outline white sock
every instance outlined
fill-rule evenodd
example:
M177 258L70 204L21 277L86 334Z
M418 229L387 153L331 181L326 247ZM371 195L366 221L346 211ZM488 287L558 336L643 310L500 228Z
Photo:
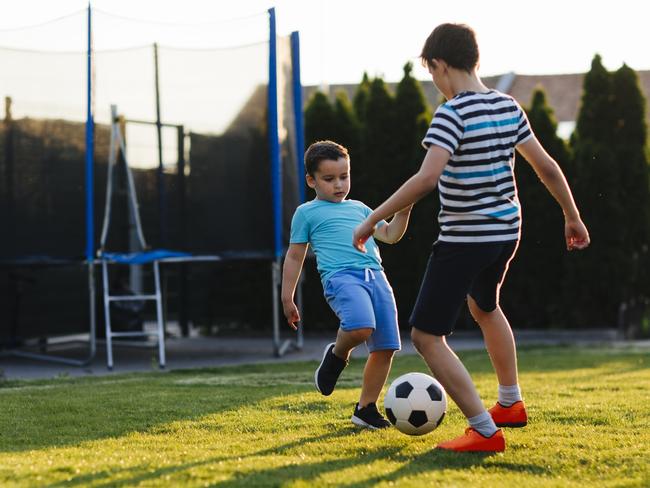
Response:
M505 407L509 407L513 404L518 401L522 401L522 398L520 388L518 384L508 386L500 385L498 387L498 401L501 405Z
M498 429L494 421L489 413L485 409L485 411L478 415L470 418L468 418L469 424L473 428L485 437L491 437Z

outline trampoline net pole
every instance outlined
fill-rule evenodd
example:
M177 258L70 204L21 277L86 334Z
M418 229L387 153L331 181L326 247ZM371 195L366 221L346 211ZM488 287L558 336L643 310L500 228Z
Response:
M281 343L279 317L279 303L280 299L279 294L279 288L281 281L280 263L279 258L271 262L272 282L273 317L273 330L274 352L276 356L281 356L283 353L285 348Z

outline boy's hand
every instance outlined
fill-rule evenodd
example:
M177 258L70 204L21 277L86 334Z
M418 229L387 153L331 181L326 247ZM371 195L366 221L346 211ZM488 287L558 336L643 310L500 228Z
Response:
M374 234L376 226L369 223L368 220L364 220L360 225L356 227L353 233L352 245L361 252L366 253L367 251L365 246L365 242Z
M590 237L587 228L581 220L565 221L565 236L567 248L568 251L585 249L590 243Z
M283 302L283 311L289 325L295 330L297 330L295 323L300 321L300 315L296 306L293 301Z

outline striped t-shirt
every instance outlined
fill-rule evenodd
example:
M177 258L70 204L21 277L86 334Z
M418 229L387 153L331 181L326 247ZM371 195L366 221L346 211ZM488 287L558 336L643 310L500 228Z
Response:
M462 92L438 108L422 143L427 149L432 143L447 150L451 156L439 180L440 211L439 212L440 241L474 243L518 240L520 231L521 215L514 175L515 146L528 140L532 134L526 115L517 102L511 97L491 89L488 93Z

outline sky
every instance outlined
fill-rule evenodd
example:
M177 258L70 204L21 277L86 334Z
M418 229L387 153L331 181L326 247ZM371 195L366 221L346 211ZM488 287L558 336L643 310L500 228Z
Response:
M180 43L193 24L215 25L214 31L225 31L226 21L261 13L270 7L276 7L278 34L300 31L302 80L304 85L324 85L359 82L364 72L372 76L381 76L389 82L401 79L403 65L409 60L415 64L415 77L428 80L428 73L419 64L418 55L425 39L436 25L443 22L465 22L477 31L481 54L480 75L487 76L513 71L522 74L549 74L583 72L588 70L594 54L599 52L607 69L617 69L624 62L636 70L650 69L650 56L648 52L648 16L650 9L643 0L594 1L549 0L534 3L522 0L442 2L419 0L264 0L92 0L93 8L125 17L186 25L176 36ZM0 30L41 23L87 7L86 0L0 0L5 5L0 22ZM127 32L115 32L115 45L137 45L139 41ZM52 45L52 39L33 37L28 42L46 49Z

